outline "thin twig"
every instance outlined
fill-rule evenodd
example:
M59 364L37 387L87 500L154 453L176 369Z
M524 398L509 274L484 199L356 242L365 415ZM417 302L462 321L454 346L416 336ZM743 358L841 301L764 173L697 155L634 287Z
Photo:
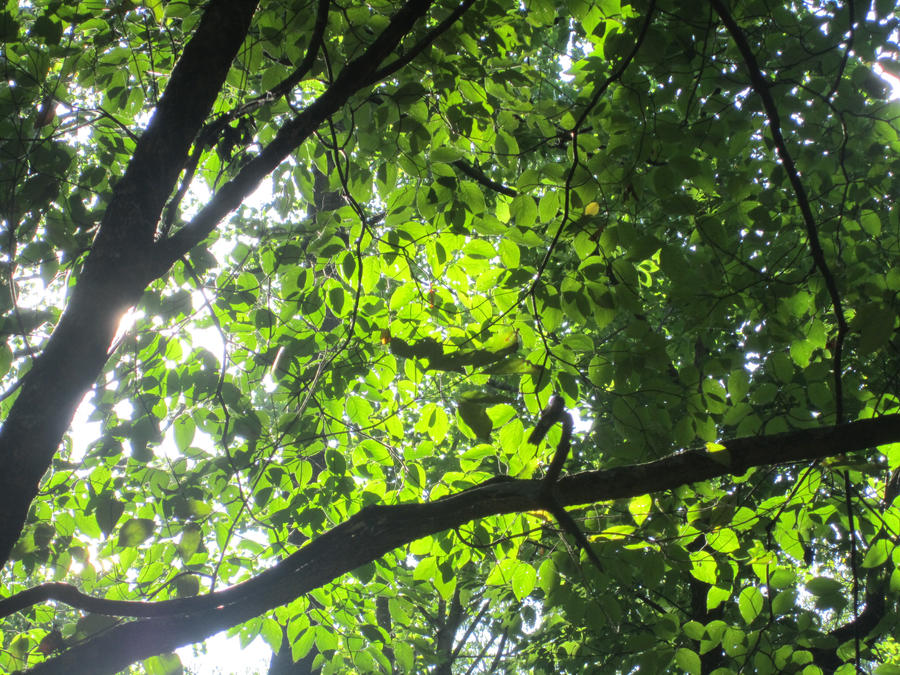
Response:
M820 242L815 219L806 190L782 134L780 117L769 84L761 70L745 35L728 9L721 0L711 0L712 4L735 43L745 63L752 87L762 101L774 144L793 188L805 225L811 256L825 283L834 311L838 327L833 360L833 372L836 413L836 423L841 424L844 420L841 370L843 342L848 329L836 280L826 261Z
M500 183L490 178L478 167L474 166L465 160L459 159L452 164L466 175L472 178L483 186L502 194L512 197L517 196L518 192L514 189Z

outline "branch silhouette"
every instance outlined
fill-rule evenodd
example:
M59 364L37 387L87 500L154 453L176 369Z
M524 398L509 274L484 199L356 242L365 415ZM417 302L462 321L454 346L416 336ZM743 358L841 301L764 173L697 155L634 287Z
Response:
M197 641L286 603L411 541L454 528L478 518L545 508L546 480L493 480L429 503L368 506L251 580L205 596L149 603L122 602L90 598L57 584L37 587L0 601L0 615L8 615L38 602L53 599L68 603L77 608L124 617L145 617L113 628L33 668L28 673L70 673L82 663L92 663L93 673L115 673L133 662ZM857 452L900 440L900 415L891 415L835 426L725 441L723 450L711 453L703 449L686 450L652 462L584 472L559 478L554 485L554 495L560 506L575 506L656 492L714 478L742 474L755 466L788 465L845 453Z

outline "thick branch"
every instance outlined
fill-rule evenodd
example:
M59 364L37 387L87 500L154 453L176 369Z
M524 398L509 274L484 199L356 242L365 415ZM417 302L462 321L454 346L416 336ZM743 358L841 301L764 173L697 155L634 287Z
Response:
M91 663L93 673L116 672L132 662L206 638L223 629L262 614L414 540L460 526L472 520L488 516L543 508L545 487L543 480L510 480L490 482L431 503L368 507L253 579L229 589L201 597L155 603L158 609L180 614L154 619L145 619L118 626L32 669L33 673L70 673L80 664ZM772 436L738 439L725 443L725 450L714 453L694 449L648 463L588 472L562 478L556 483L555 496L562 507L641 495L727 475L740 475L751 467L806 462L832 455L863 450L900 440L900 414L833 427L791 432ZM109 610L130 604L110 602Z
M259 184L262 179L270 173L329 117L337 111L351 96L370 84L378 67L392 52L429 8L433 0L409 0L394 16L389 24L363 54L345 67L326 91L304 110L279 130L274 140L243 168L233 180L226 184L189 224L156 246L157 275L163 274L168 267L207 237L224 217L241 203Z
M257 0L212 0L179 61L152 120L140 140L125 175L117 185L72 298L46 348L24 380L19 396L0 432L0 560L6 560L21 530L31 501L79 402L100 374L122 313L137 302L147 283L166 273L173 262L203 240L273 169L354 93L367 84L378 68L431 5L432 0L409 0L362 56L349 64L320 98L280 130L273 141L214 197L192 222L165 241L152 242L165 201L173 189L192 142L214 103L231 63L245 37Z
M0 429L0 561L5 562L23 526L29 506L80 401L98 377L108 357L108 351L122 313L137 301L150 278L147 252L152 246L156 225L166 199L172 191L192 141L212 107L232 61L244 40L257 0L212 0L176 67L154 115L138 143L124 176L118 181L69 304L46 346L24 379L18 397Z

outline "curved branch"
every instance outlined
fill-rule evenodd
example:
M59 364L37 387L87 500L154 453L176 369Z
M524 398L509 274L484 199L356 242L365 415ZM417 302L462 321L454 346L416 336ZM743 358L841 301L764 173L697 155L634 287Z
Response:
M137 660L204 639L217 632L273 609L409 542L453 528L478 518L544 508L546 484L543 480L494 480L430 503L369 506L251 580L205 596L152 603L159 617L144 619L120 625L41 664L28 672L37 674L77 672L79 664L91 663L93 673L114 673ZM741 475L750 467L805 462L837 454L859 451L900 440L900 414L831 427L790 432L771 436L742 438L726 442L722 451L690 450L647 463L586 472L558 479L554 492L560 506L573 506L641 495L727 475ZM107 612L128 617L131 603L103 601ZM15 595L3 603L18 602ZM49 589L45 599L56 598Z
M711 0L712 4L735 43L745 63L752 87L762 101L774 144L793 188L805 225L811 256L825 283L834 311L838 328L833 364L834 391L837 423L843 422L842 367L842 349L847 326L835 277L829 267L819 240L818 231L807 192L782 134L780 117L769 85L758 64L744 33L722 0Z
M309 72L321 47L327 22L330 0L318 0L316 19L308 48L303 60L291 74L268 91L243 104L238 106L205 125L196 138L193 151L189 157L181 184L167 206L161 229L162 236L167 237L176 217L180 205L192 181L200 159L204 152L214 144L228 124L241 117L288 93Z
M239 205L259 184L271 172L330 116L342 107L350 97L371 84L379 66L391 53L430 7L433 0L409 0L394 16L388 25L363 54L345 67L326 91L310 105L280 129L271 143L243 167L236 177L224 186L191 222L170 237L157 243L155 247L153 265L157 276L161 275L179 258L204 240L225 216Z

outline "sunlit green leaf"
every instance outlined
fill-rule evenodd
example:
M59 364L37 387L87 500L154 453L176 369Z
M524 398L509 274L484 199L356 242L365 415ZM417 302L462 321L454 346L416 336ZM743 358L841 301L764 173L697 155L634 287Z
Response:
M759 615L763 608L765 601L760 591L755 587L751 586L743 589L739 596L739 607L740 613L746 624L750 624Z
M118 547L134 546L138 546L151 536L155 529L155 521L145 518L131 518L121 526L117 543Z

